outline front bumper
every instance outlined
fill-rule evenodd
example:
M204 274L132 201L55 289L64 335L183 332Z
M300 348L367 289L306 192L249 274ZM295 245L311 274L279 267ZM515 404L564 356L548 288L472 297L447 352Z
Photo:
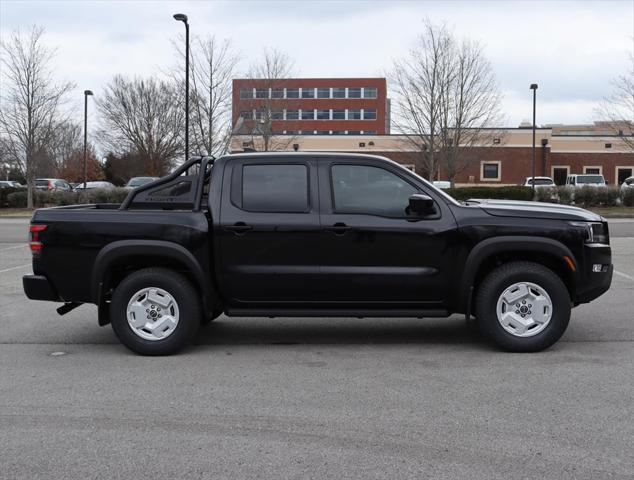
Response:
M45 276L29 274L23 276L23 286L26 296L30 299L35 300L54 301L58 302L62 300L57 293L54 287Z
M584 268L581 281L578 283L576 291L576 304L587 303L599 297L610 288L613 274L613 268L611 254L611 248L607 245L586 245L584 249ZM606 271L596 272L592 272L592 266L596 264L607 265L608 267Z

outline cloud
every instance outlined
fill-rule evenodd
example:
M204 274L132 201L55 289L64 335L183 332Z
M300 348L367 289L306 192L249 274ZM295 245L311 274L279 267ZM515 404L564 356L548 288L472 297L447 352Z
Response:
M592 120L594 105L609 92L610 79L625 72L634 34L634 2L501 2L432 2L258 1L209 2L195 1L44 1L0 1L0 31L2 36L16 27L25 28L34 23L42 25L47 29L47 43L58 46L55 63L58 77L76 81L78 103L84 88L94 89L96 96L114 74L157 75L176 60L169 40L182 33L183 26L172 19L172 13L182 12L189 16L192 34L231 38L242 59L239 76L266 46L274 46L293 56L299 75L308 77L351 76L380 76L390 69L393 59L406 54L414 43L424 18L447 22L457 35L479 40L483 43L505 94L504 106L511 126L531 115L529 83L539 82L539 123L584 122Z

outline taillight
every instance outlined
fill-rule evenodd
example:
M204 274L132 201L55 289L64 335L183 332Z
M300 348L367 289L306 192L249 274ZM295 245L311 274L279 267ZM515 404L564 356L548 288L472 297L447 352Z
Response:
M29 229L30 233L29 246L32 252L33 257L37 257L42 249L43 245L40 239L40 233L46 229L48 225L35 224L31 224Z

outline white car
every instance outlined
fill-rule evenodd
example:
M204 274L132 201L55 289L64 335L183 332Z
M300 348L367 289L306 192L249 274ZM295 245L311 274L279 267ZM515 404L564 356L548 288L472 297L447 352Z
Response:
M607 184L603 175L599 174L572 174L567 177L566 182L566 186L576 188L587 186L594 187L606 187Z
M553 179L549 177L537 176L535 178L535 188L546 187L551 187L555 186ZM531 187L533 186L533 177L527 177L522 185L522 186Z
M100 189L112 189L116 187L111 182L103 181L89 181L84 184L83 182L78 184L74 188L75 191L85 190Z
M625 179L621 186L621 190L624 192L627 190L634 190L634 176Z
M436 180L438 181L433 181L433 185L440 189L447 189L451 187L451 183L448 181L440 181Z

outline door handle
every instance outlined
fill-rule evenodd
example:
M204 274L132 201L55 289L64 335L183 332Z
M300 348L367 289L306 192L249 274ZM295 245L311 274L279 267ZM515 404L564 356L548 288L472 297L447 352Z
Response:
M247 232L248 231L253 230L253 226L247 225L246 223L242 222L236 222L235 224L226 226L224 228L225 230L234 232L237 235L241 235Z
M334 224L334 225L329 227L325 227L325 230L328 231L332 232L337 235L342 235L352 228L344 223L339 222Z

